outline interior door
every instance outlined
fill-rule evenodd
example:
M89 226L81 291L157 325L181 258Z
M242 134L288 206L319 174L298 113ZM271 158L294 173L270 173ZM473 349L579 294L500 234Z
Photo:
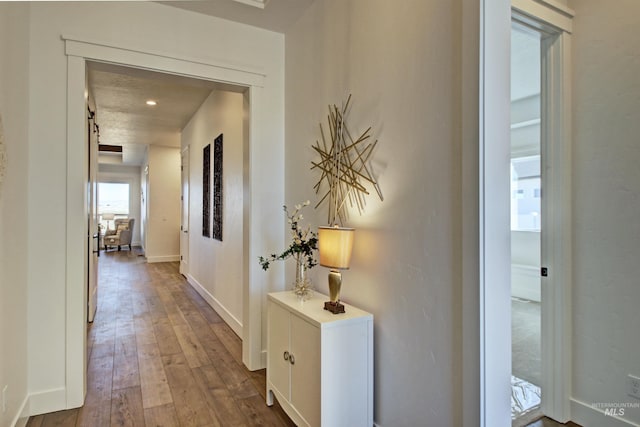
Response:
M189 149L188 147L182 152L181 159L181 222L180 245L180 273L184 275L188 273L189 245Z
M100 238L98 223L97 200L98 196L97 192L98 144L99 129L96 124L95 113L89 112L87 123L87 133L88 155L87 209L88 215L87 222L88 258L88 299L87 322L93 322L97 308L98 300L98 262Z

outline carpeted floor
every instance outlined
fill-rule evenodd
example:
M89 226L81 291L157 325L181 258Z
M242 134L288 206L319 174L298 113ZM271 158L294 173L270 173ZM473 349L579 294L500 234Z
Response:
M529 382L540 387L541 379L541 345L540 336L541 332L540 313L540 304L536 302L512 298L512 375Z

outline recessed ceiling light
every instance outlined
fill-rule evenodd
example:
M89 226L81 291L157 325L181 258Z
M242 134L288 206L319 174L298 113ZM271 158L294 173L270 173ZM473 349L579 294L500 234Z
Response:
M153 100L148 100L147 99L146 104L150 106L154 106L157 105L157 102Z

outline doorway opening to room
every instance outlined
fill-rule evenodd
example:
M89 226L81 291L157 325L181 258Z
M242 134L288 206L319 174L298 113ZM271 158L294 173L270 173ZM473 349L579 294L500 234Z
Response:
M569 421L571 377L571 291L572 271L571 198L571 37L573 11L557 2L535 2L513 0L494 2L498 7L481 7L480 87L479 208L480 347L480 404L481 426L527 424L524 416L514 421L512 373L531 378L541 391L538 403L539 413L562 423ZM524 74L539 74L539 82L530 85L540 89L511 94L514 106L509 101L511 53L509 49L513 25L525 42L530 44L539 64ZM518 324L511 306L521 302L529 308L539 304L539 319L529 323L534 336L539 336L539 344L534 340L530 350L521 349L523 364L531 363L534 368L520 365L513 350L521 336L510 328ZM512 276L519 274L534 283L519 290L520 296L512 299ZM512 244L515 235L523 240L540 240L519 253L517 244ZM528 144L529 140L538 140L537 146ZM510 140L510 127L514 138L514 145Z
M260 136L273 131L268 115L262 114L267 106L264 95L272 85L264 73L242 65L236 66L213 59L197 60L163 55L134 49L125 45L97 43L86 39L63 36L67 58L67 195L66 199L67 217L66 238L67 246L66 317L67 315L65 349L67 370L65 376L67 386L66 403L68 407L81 406L85 396L87 359L86 348L87 279L86 274L88 254L92 249L88 244L78 245L74 243L86 239L88 211L86 207L87 191L78 192L77 188L91 183L87 175L86 114L87 108L87 74L90 64L99 63L216 83L236 90L242 94L243 127L242 148L244 156L244 168L241 180L244 200L242 214L238 219L243 225L243 253L241 258L243 273L240 278L243 304L242 313L238 318L241 326L242 350L242 361L251 370L260 369L265 363L262 348L262 312L253 309L262 300L263 280L249 280L250 258L250 245L255 243L248 237L250 227L253 235L260 235L263 225L257 220L258 213L263 211L265 202L256 197L251 198L251 190L265 186L262 169L250 167L249 158L263 154L258 140Z
M570 19L558 19L557 15L538 16L513 6L511 27L510 220L511 336L511 379L512 383L511 412L514 427L524 425L544 415L562 422L568 421L570 350L567 345L570 325L569 299L571 272L569 212L570 208L570 156L569 77Z
M100 126L100 146L119 147L113 151L93 149L98 158L95 196L98 201L96 216L103 237L119 225L118 220L125 218L136 221L134 245L126 255L110 249L109 256L100 258L106 272L125 270L145 261L137 255L144 255L149 263L175 262L176 268L178 261L193 293L193 301L203 302L202 297L220 313L220 308L210 303L210 299L227 305L221 317L229 324L225 317L231 311L237 320L243 318L244 264L240 262L232 263L239 270L235 276L238 280L232 295L216 295L217 290L200 278L207 273L188 269L189 244L195 244L195 257L208 257L202 246L211 244L210 239L205 242L201 230L203 210L202 177L204 173L203 148L222 132L218 127L225 126L226 142L225 172L234 186L228 193L236 203L225 203L226 210L237 220L225 222L229 242L234 242L234 254L240 261L244 256L243 220L248 203L244 203L248 170L245 166L248 134L243 134L249 119L247 108L249 95L247 87L112 64L87 61L87 91L95 110L95 117ZM118 332L121 319L100 317L100 307L105 307L105 313L113 313L113 280L121 280L112 274L100 274L100 286L104 286L106 299L101 304L97 301L99 323L94 329L106 328L105 321ZM170 245L174 249L165 256L156 248ZM200 168L188 169L189 153L193 154L193 160ZM194 268L212 265L197 259ZM151 272L161 268L163 264L150 264ZM188 236L190 222L197 234ZM234 323L230 329L242 337ZM149 99L156 100L155 106L147 103ZM224 290L231 294L231 286L225 286ZM106 251L106 240L99 245ZM233 306L224 298L233 299Z
M540 410L541 396L541 286L540 274L541 264L541 230L544 224L542 215L541 138L540 90L541 86L541 54L540 33L514 21L511 30L511 105L510 146L511 194L510 198L511 269L512 390L512 419L519 425L525 425L530 421L542 415Z

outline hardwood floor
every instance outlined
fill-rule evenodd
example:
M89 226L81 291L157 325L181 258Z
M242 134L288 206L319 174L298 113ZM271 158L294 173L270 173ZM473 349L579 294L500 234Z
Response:
M134 247L133 251L112 251L100 254L99 305L95 320L88 328L88 349L87 394L84 407L31 417L27 425L32 427L113 426L151 427L206 426L238 427L243 426L295 426L277 404L270 408L265 405L265 371L249 372L241 362L241 341L206 302L198 295L178 272L178 263L147 264ZM554 427L563 425L546 419L533 422L527 427Z
M31 417L27 425L33 427L68 426L169 426L290 426L294 425L277 404L270 408L265 405L265 371L249 372L241 362L241 341L206 302L198 295L178 272L178 263L147 264L135 249L131 251L100 253L99 303L95 320L88 328L88 387L85 405L81 408Z

